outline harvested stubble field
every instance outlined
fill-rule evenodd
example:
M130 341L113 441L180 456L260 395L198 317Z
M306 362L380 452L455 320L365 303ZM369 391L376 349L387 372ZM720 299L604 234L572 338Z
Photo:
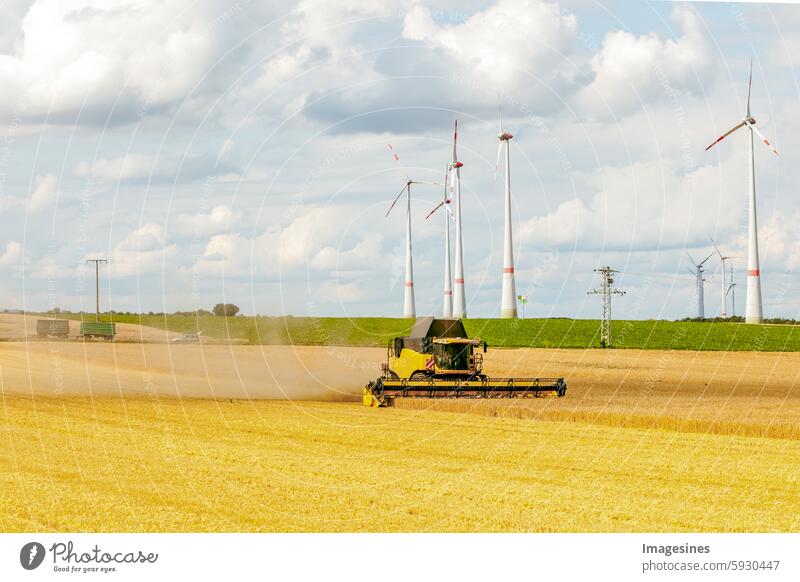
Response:
M307 399L354 399L366 379L375 376L383 349L262 346L179 346L9 342L0 344L1 405L0 424L0 528L4 531L796 531L800 528L800 395L796 387L800 354L717 353L573 350L504 350L489 353L491 374L564 374L570 384L566 398L513 402L404 402L396 409L370 410L355 402L320 402Z

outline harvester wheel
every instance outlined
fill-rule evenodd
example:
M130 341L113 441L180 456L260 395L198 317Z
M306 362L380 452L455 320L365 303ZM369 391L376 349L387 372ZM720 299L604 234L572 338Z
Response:
M412 381L419 381L428 380L430 376L428 373L420 371L415 371L415 372L411 374L410 379Z
M392 380L398 380L399 378L398 374L391 370L387 370L385 374L385 378Z

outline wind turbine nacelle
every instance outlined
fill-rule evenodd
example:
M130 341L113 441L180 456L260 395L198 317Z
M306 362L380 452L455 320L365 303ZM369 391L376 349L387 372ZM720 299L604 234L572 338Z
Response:
M507 132L503 132L499 134L498 135L498 139L505 141L509 140L513 138L513 135Z
M464 164L462 162L458 161L457 162L451 163L451 167L456 169L459 168L463 167Z
M755 125L756 124L756 120L754 117L750 116L745 119L745 120L747 123Z

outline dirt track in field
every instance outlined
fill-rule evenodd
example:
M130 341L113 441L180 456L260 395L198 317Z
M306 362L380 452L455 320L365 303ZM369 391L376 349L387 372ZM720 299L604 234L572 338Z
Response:
M38 316L0 313L0 341L35 341L39 339L36 334L37 320L45 318ZM156 328L123 323L116 323L116 342L152 343L166 343L180 334ZM79 335L80 321L69 321L70 338L75 338ZM86 321L92 321L91 316Z
M84 342L6 342L0 343L0 378L3 392L50 395L150 395L204 398L264 398L302 400L354 400L367 380L378 375L380 350L357 348L318 348L314 347L191 345Z

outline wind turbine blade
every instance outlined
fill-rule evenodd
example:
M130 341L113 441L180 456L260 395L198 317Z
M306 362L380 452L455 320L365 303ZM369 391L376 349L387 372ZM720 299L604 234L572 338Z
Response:
M456 172L454 168L450 176L450 181L449 186L451 197L454 191L456 176Z
M436 182L416 181L410 181L411 184L431 185L434 186L440 186L443 184Z
M400 198L407 188L409 184L405 184L400 192L393 201L388 210L385 216L387 218L389 214L392 210Z
M712 147L721 141L729 135L748 123L746 121L742 121L731 129L718 138L705 149L707 151Z
M728 257L723 257L723 256L719 250L713 238L709 234L709 237L716 252L719 256L720 256L721 260L725 260Z
M499 169L500 158L501 158L503 142L501 140L498 145L498 149L496 162L494 175L494 179L496 180Z
M697 265L699 267L700 267L707 261L716 253L713 252L707 256L704 260Z
M502 103L499 98L498 101L499 117L500 129L500 133L503 133L503 128L502 107Z
M444 185L443 200L446 200L447 198L448 179L448 175L450 171L450 166L448 165L446 169L446 171L445 176L443 181ZM452 185L452 180L451 183Z
M755 132L764 143L774 154L779 155L778 152L755 126L754 124L748 124L751 129Z
M440 208L445 205L445 201L442 201L435 207L430 211L426 217L426 220L431 216Z
M454 135L453 146L453 160L452 158L453 163L457 163L457 153L456 149L457 139L458 123L456 118L455 123Z
M406 179L407 180L411 180L410 179L398 156L393 149L392 145L388 143L388 146L392 154L400 167L401 170Z
M456 219L454 214L452 210L449 205L448 203L446 206L445 204L445 209L449 215L451 219L455 222Z
M752 57L750 63L750 71L748 85L747 103L746 108L746 116L750 118L750 100L752 81Z
M689 253L687 252L686 254L690 261L693 265L697 266L697 264Z

